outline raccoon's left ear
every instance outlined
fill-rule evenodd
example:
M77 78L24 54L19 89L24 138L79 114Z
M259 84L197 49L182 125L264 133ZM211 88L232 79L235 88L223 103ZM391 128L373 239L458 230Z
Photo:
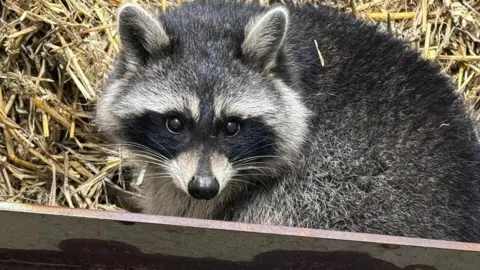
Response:
M118 30L124 51L126 59L130 64L136 64L155 54L160 54L166 51L169 47L171 42L162 23L149 12L138 5L129 3L130 4L125 4L117 11L118 21Z
M266 71L274 62L278 52L282 47L284 38L287 30L289 15L288 11L285 7L279 6L269 10L265 13L250 20L250 21L245 28L245 38L242 44L242 52L247 62L262 71Z

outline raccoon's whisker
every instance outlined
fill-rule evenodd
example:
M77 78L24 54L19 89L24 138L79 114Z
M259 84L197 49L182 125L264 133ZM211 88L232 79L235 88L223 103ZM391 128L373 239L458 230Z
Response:
M254 176L266 176L263 174L240 174L245 177Z
M243 153L243 154L236 157L231 161L234 162L239 162L244 159L259 157L259 155L252 156L248 156L252 153L256 151L258 151L262 149L270 146L273 145L273 144L269 145L265 145L260 147L255 148L251 148L250 151L247 151Z
M158 159L167 160L167 157L164 156L149 150L133 150L128 152L132 154L132 155L137 153L141 153L146 154L150 156L158 158Z
M158 180L162 179L160 180L169 180L170 182L171 178L169 176L165 175L160 175L156 176L152 176L144 177L143 180L149 180L151 179Z
M144 182L146 180L164 180L168 181L172 180L165 176L147 176L149 177L145 177L143 178Z
M125 157L121 158L125 161L140 161L142 160L147 161L151 161L158 162L164 164L168 164L168 160L164 159L160 159L156 157L148 156L150 155L138 154L134 154L136 155L132 155Z
M248 167L250 168L246 168L242 170L254 170L259 172L264 176L268 177L268 176L267 172L263 171L263 169L267 169L269 168L259 167ZM246 174L241 174L244 175L248 175Z
M252 185L257 186L256 184L248 181L237 179L236 178L232 178L231 180L230 178L229 184L233 185L237 187L243 187L241 186L242 184L243 186ZM240 183L241 185L238 185Z
M264 156L259 156L251 157L243 159L242 159L236 162L233 162L234 165L241 165L249 162L250 161L254 161L258 163L266 163L263 161L256 161L257 159L266 158L279 158L279 156L273 155L266 155Z
M268 186L263 182L265 181L262 181L258 179L257 179L254 181L248 181L235 178L232 178L231 181L238 182L239 182L245 185L245 186L250 185L252 185L256 187L260 187L259 186L256 182L260 183L263 186L267 188Z
M126 144L128 145L121 145L118 147L122 147L130 150L131 148L134 151L144 151L152 154L153 155L158 155L160 154L156 151L148 147L143 146L139 145L130 145ZM162 156L164 155L159 155Z
M233 167L235 170L239 171L246 170L263 169L270 169L270 167L255 166L253 165L248 164L248 165L239 166L237 167L238 166Z
M162 167L167 167L169 166L167 162L162 160L158 160L158 159L146 156L147 157L133 157L123 158L122 161L125 165L132 165L136 163L140 163L152 165L152 164L161 166Z
M231 186L239 188L241 187L243 187L236 182L234 181L232 182L229 182L229 186L230 184ZM234 179L230 180L232 181ZM246 183L241 183L244 184Z
M249 181L241 179L235 178L231 178L229 181L229 182L232 181L246 183L251 183Z
M142 157L129 157L131 158L126 158L125 157L124 162L139 162L150 163L161 164L167 166L168 164L166 161L160 160L154 158Z
M247 163L239 164L232 167L239 170L244 170L253 167L260 167L266 169L271 168L271 166L265 163L259 162L249 162Z
M170 176L170 174L168 173L155 173L151 174L145 175L145 177L156 176Z
M156 152L152 149L148 147L141 144L136 143L132 142L121 142L123 143L111 144L107 144L107 146L111 146L120 147L127 146L133 148L137 148L150 151L150 152L154 153Z
M262 162L247 162L240 164L236 164L232 166L235 169L239 170L243 170L253 168L262 168L267 169L271 168L268 163Z
M138 148L141 149L154 156L161 158L167 158L164 156L159 154L159 153L148 147L137 143L129 142L125 142L123 143L115 144L115 146L122 148L122 146L125 146L128 150L128 147L133 148L135 149L131 152L141 152L138 150L134 148Z
M130 156L144 158L148 160L154 160L160 162L164 162L168 160L166 159L161 159L157 157L143 154L137 153L135 153ZM132 158L127 156L127 157L124 158L126 159L130 159L128 158L132 159Z
M168 165L168 162L165 160L160 160L156 158L145 156L133 156L135 157L130 157L124 158L124 161L129 162L152 162L159 163L164 165Z
M237 158L233 159L233 161L235 161L239 158L243 157L246 153L247 152L249 151L256 146L261 143L268 139L268 137L266 137L261 140L251 145L240 153ZM272 144L267 145L270 146L274 144ZM258 149L262 149L260 148L255 148ZM267 146L262 146L265 147Z
M229 182L234 181L232 182L237 182L245 184L255 184L246 180L235 178L231 178Z
M172 157L173 155L161 144L157 143L156 145L160 147L167 152L168 156Z
M248 160L264 158L281 158L281 156L275 155L254 155L256 156L252 156L239 159L236 159L232 162L237 163L242 162Z
M125 146L123 145L135 146L141 148L147 148L147 147L141 144L133 142L125 141L124 141L120 143L115 143L105 144L103 145L110 146Z
M268 176L267 172L263 171L261 168L257 168L251 169L249 167L248 171L253 171L258 172L254 174L253 172L251 173L241 173L242 176ZM242 170L245 171L247 170Z
M167 178L172 179L172 178L171 174L167 173L161 173L163 174L157 173L159 174L146 174L144 177L144 179L155 178Z
M235 164L239 164L245 162L252 161L250 160L255 160L263 158L271 158L278 157L273 155L267 156L269 155L265 155L263 156L259 156L249 157L242 159L238 160L235 162L232 163Z
M154 160L154 161L145 160L141 159L129 159L124 162L129 163L139 163L151 165L156 165L163 168L168 167L168 164L167 164L160 162Z

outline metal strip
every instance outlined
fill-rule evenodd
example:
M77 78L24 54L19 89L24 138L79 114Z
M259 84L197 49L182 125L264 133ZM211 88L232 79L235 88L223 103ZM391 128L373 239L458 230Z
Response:
M245 269L276 268L302 269L306 268L327 269L480 269L480 244L476 244L353 233L248 224L136 214L5 203L0 203L0 263L32 263L36 265L56 265L58 270L62 267L86 266L131 268L140 267L151 269L189 268L200 269Z

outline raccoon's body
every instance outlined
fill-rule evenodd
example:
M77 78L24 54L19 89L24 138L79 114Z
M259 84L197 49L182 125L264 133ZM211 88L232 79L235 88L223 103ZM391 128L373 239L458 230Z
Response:
M133 160L148 166L143 186L145 199L142 203L145 213L247 222L474 242L480 242L480 149L477 131L464 105L438 67L423 60L405 44L371 26L330 8L309 6L267 7L248 4L203 2L185 4L155 17L139 7L127 4L119 12L119 29L123 47L98 110L98 124L113 140L132 150Z

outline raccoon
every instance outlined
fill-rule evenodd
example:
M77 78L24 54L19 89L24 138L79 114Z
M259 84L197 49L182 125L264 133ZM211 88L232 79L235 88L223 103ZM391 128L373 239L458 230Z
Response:
M123 5L118 12L118 29L122 47L99 104L96 121L101 132L129 151L131 161L146 171L142 189L144 199L140 202L144 213L151 214L323 229L472 242L480 242L480 145L474 123L463 101L455 92L450 82L437 65L424 60L405 43L371 25L329 7L305 5L262 5L237 2L203 1L186 3L158 15L134 4Z

